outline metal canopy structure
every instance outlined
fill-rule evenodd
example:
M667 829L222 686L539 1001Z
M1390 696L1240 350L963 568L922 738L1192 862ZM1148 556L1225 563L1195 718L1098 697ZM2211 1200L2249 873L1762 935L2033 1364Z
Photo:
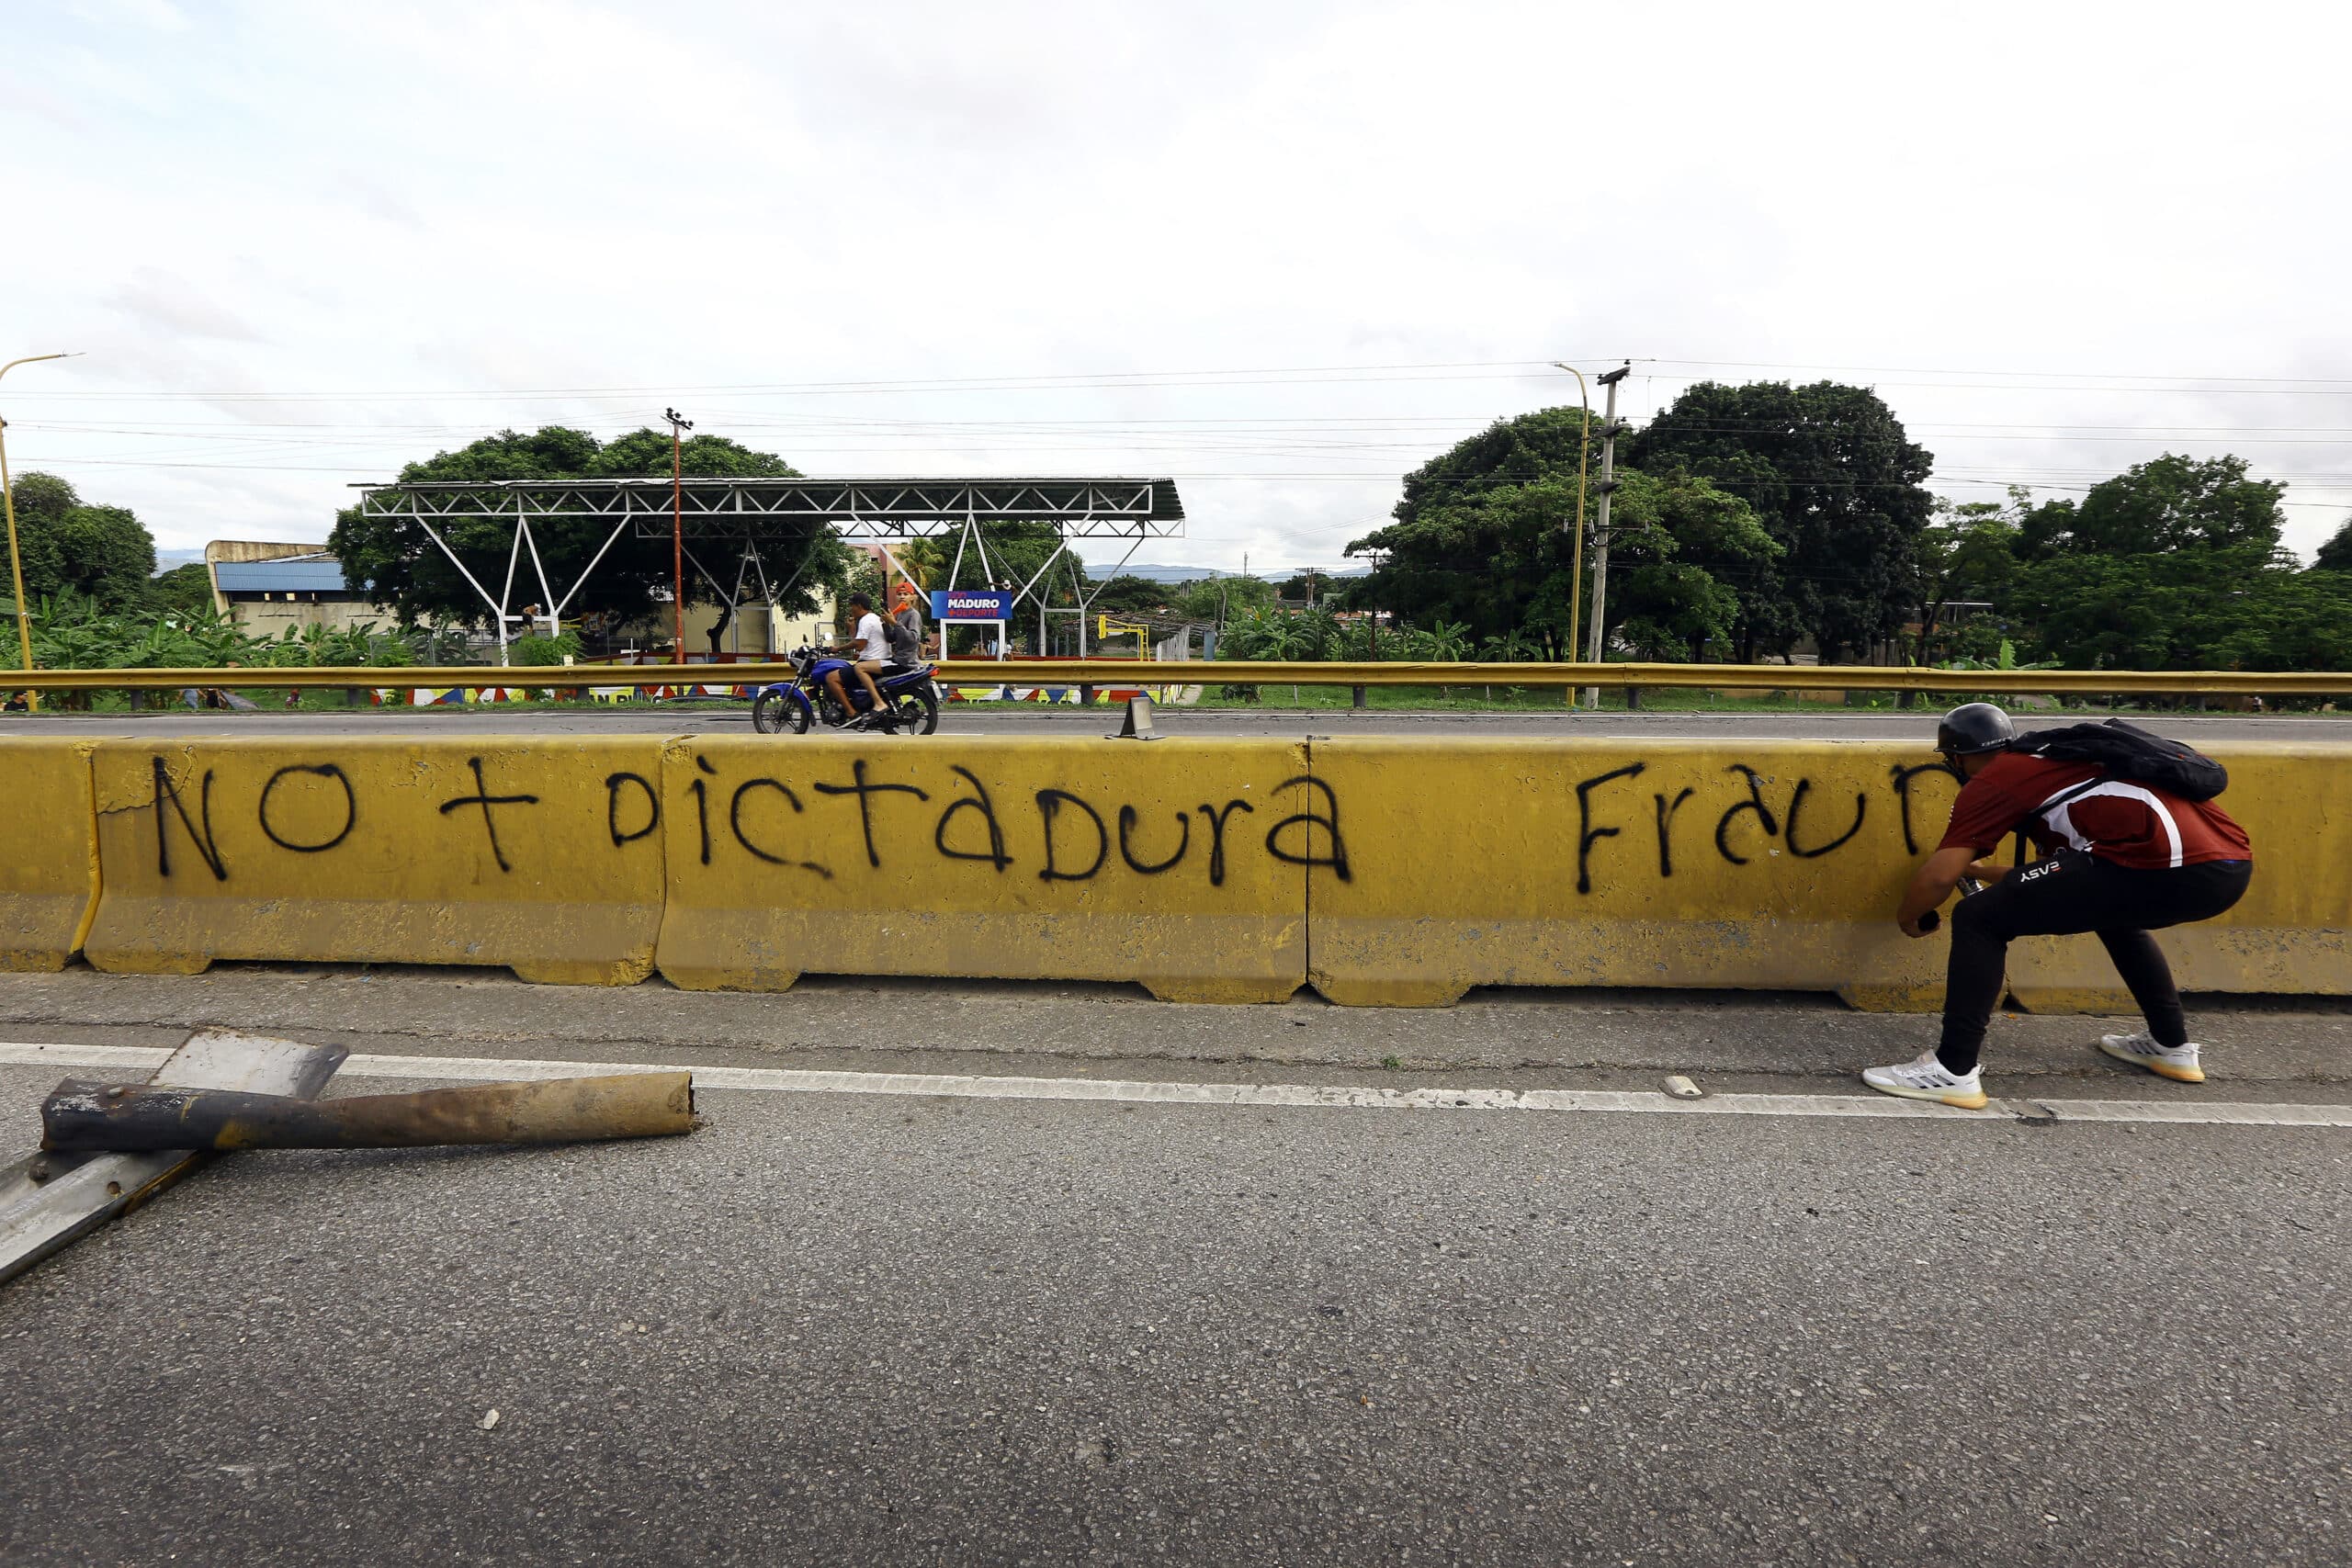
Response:
M975 552L984 579L995 576L980 528L993 523L1045 524L1056 528L1057 548L1014 598L1037 602L1043 647L1049 612L1073 615L1083 655L1085 616L1093 600L1071 555L1077 607L1048 611L1042 586L1074 538L1126 538L1122 568L1145 538L1182 536L1184 513L1175 482L1168 478L827 479L751 477L646 478L548 480L429 481L358 485L361 515L414 524L470 583L492 613L503 657L509 626L527 618L507 609L526 550L540 587L538 617L552 637L565 609L625 529L650 539L679 530L684 539L726 543L736 555L732 591L689 549L684 556L731 611L744 596L747 570L756 578L763 602L775 603L759 547L782 536L804 538L812 524L831 528L843 540L876 544L893 570L914 581L882 541L956 535L959 539L945 587L956 587L967 550ZM580 578L559 598L548 580L530 524L560 519L610 521L611 530ZM503 587L492 596L435 527L457 521L513 523Z
M1182 536L1184 513L1174 479L1163 478L851 479L687 478L675 492L669 478L548 480L449 481L358 485L362 515L412 519L429 524L460 520L596 518L634 525L641 536L667 536L677 510L689 537L740 538L763 519L827 522L847 540L904 538L961 532L970 525L1008 522L1053 524L1066 538L1117 536Z

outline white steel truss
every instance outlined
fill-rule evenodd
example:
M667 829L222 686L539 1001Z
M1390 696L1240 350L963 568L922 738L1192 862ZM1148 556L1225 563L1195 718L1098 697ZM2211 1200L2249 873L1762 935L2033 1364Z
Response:
M1182 536L1183 511L1173 479L1122 478L896 479L855 479L688 477L676 491L668 478L600 479L416 482L357 486L362 515L413 520L425 525L460 520L591 518L632 525L642 537L667 535L676 513L687 536L739 538L763 519L827 522L846 540L892 539L961 532L973 524L1016 522L1055 524L1064 538Z
M1182 537L1183 509L1172 479L825 479L755 478L640 479L420 482L359 486L361 514L413 523L467 580L488 608L504 662L510 626L536 617L554 636L562 614L625 530L643 537L666 537L676 524L686 539L728 542L756 565L764 592L766 572L757 552L769 522L786 524L798 536L813 519L830 526L846 541L878 542L956 534L958 544L946 586L956 586L967 547L977 549L984 581L993 577L979 528L989 523L1040 523L1056 527L1057 547L1013 601L1037 603L1043 643L1047 612L1041 585L1074 538L1126 537L1122 567L1146 537ZM530 525L534 520L589 518L613 525L580 578L560 598L552 593ZM461 520L514 524L504 582L493 597L435 526ZM509 612L516 571L526 549L539 583L538 615L531 617ZM732 611L741 600L742 570L731 592L689 551L695 570ZM1081 593L1077 615L1081 652L1092 594ZM906 577L905 568L885 548L888 564Z

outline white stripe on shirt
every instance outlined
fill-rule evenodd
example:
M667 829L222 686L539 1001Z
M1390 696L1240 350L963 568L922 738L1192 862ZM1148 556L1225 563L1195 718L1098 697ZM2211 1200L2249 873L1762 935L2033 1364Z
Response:
M2074 795L2046 818L2050 827L2077 851L2089 852L2093 843L2077 829L2071 818L2072 807L2082 801L2101 795L2139 801L2147 807L2162 825L2169 846L2169 868L2180 868L2183 863L2182 840L2177 821L2160 797L2141 785L2108 780ZM2043 809L2070 791L2065 788L2055 792L2041 804Z

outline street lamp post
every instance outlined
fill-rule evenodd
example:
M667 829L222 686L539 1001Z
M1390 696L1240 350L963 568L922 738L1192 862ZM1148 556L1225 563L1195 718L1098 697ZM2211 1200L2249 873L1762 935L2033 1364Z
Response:
M10 556L22 671L29 673L34 668L29 635L29 625L11 484L5 452L5 419L0 417L0 510L5 512ZM74 356L66 352L21 357L0 365L0 378L18 365ZM38 712L39 693L27 691L28 712Z
M1571 623L1566 645L1571 661L1577 655L1587 478L1589 459L1590 414L1589 390L1580 370L1563 362L1555 362L1555 367L1567 371L1578 380L1583 414L1580 440L1578 485L1572 551L1572 589L1570 598ZM1577 706L1576 687L1564 688L1568 706Z
M684 586L682 446L683 433L694 426L674 409L665 409L664 417L673 427L673 663L684 665L686 661L684 617Z

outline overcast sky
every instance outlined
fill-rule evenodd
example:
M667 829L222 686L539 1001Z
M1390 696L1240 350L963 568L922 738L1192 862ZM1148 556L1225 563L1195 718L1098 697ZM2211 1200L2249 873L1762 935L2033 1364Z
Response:
M1260 569L1331 562L1395 503L1399 474L1496 418L1574 398L1554 358L1597 370L1631 357L1630 412L1660 408L1692 379L1833 376L1876 386L1937 458L1936 489L1960 498L2079 489L2158 451L2238 452L2290 488L2290 542L2306 554L2352 512L2352 143L2341 96L2352 24L2336 5L1600 6L1214 0L1202 4L643 4L39 0L9 6L0 87L7 243L0 249L0 357L68 348L87 357L15 369L0 386L13 468L60 471L89 499L132 505L167 548L219 537L322 538L347 485L504 426L633 429L675 402L699 423L823 474L1172 474L1192 516L1186 539L1149 543L1137 559Z

